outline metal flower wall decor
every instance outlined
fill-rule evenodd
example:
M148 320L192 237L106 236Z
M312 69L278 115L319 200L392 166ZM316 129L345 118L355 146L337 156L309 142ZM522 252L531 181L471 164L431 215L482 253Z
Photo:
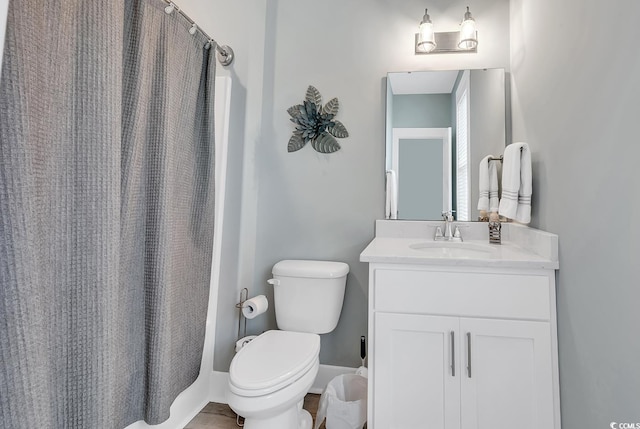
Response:
M297 125L288 143L288 152L294 152L300 150L307 142L311 142L313 149L321 153L332 153L339 150L340 146L336 138L344 138L349 136L348 132L344 125L335 118L339 108L338 98L332 98L323 107L321 93L313 86L309 86L303 104L294 105L287 110L293 123Z

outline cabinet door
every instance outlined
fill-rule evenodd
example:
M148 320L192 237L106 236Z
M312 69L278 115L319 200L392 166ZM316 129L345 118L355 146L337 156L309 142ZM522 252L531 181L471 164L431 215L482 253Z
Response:
M424 428L429 429L460 429L460 373L459 369L458 332L459 319L454 317L434 317L430 316L386 313L375 313L374 320L375 338L372 365L373 399L373 425L369 424L370 428L389 429Z
M550 324L546 322L535 322L461 318L460 323L460 333L464 344L463 348L461 388L461 424L463 429L511 429L515 427L523 429L550 429L554 428L553 411L552 367Z

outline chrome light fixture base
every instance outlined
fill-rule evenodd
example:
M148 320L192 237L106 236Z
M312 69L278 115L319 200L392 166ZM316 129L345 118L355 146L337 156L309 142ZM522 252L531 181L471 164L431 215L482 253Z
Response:
M414 46L416 55L440 54L447 53L477 53L477 42L472 49L462 49L458 47L460 40L460 32L456 31L451 32L435 32L435 38L436 48L429 52L425 52L418 49L419 33L415 33L415 41ZM474 38L477 41L477 31Z

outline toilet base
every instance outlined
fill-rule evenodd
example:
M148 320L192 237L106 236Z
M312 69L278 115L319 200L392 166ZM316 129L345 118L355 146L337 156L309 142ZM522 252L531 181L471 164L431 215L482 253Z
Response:
M245 418L243 429L312 429L313 421L310 413L296 405L290 409L274 417L261 419L257 418Z
M300 412L301 416L300 414L299 428L302 429L311 429L313 424L313 420L311 414L306 410L302 409Z

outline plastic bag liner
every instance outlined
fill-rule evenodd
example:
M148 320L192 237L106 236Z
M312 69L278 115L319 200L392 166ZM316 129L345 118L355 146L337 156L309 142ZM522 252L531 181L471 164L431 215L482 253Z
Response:
M367 419L367 378L357 374L345 374L333 378L328 384L320 399L314 429L318 429L326 416L326 429L362 429L363 426Z

